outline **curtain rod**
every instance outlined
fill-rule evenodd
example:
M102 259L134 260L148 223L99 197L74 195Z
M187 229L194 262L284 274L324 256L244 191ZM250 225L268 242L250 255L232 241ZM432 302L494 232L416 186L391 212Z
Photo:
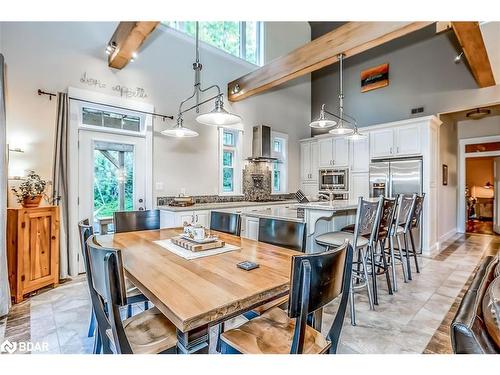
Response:
M118 109L136 112L150 115L158 117L160 117L164 120L169 119L173 120L175 118L171 115L169 115L159 114L154 112L150 112L132 109L129 108L112 105L96 102L91 101L83 99L71 97L67 97L71 100L88 103L100 105ZM48 92L46 92L40 89L39 88L37 92L39 96L40 95L45 95L49 96L49 100L51 100L54 95L55 98L56 94Z

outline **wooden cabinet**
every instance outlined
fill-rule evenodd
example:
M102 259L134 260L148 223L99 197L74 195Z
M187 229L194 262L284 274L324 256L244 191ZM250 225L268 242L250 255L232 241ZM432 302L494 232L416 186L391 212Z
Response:
M350 169L351 173L362 172L369 172L370 157L369 142L369 137L363 139L351 140L350 143L350 158L351 164Z
M345 137L335 137L331 138L327 138L318 140L319 156L319 167L327 168L334 167L347 167L349 163L349 140Z
M7 210L7 251L9 280L12 297L17 304L22 301L24 295L49 285L57 285L59 281L59 209L55 206L34 208L13 208Z
M301 181L318 181L318 170L319 166L318 161L318 142L314 141L306 141L300 143L301 165Z
M400 126L390 128L375 130L370 132L370 152L371 158L396 157L418 155L422 154L421 143L422 136L421 131L421 127L418 123L414 125Z

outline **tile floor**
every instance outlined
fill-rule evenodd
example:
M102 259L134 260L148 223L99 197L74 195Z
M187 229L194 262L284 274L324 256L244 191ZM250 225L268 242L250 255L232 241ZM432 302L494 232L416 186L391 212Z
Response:
M360 290L356 296L357 327L351 326L349 314L347 314L339 348L339 353L423 353L429 342L440 326L482 256L486 253L496 253L500 247L500 237L481 235L456 235L447 242L443 251L433 258L420 257L421 274L413 273L413 280L404 284L399 267L398 291L393 295L388 294L384 278L379 276L379 304L374 311L369 310L366 291ZM19 304L13 306L8 316L0 319L0 340L42 342L47 343L48 348L33 348L32 353L46 352L51 353L92 353L93 338L88 338L87 333L90 311L90 304L85 276L80 276L55 288L44 291ZM322 330L326 335L336 311L336 301L324 309ZM237 318L227 325L241 324L245 318ZM215 352L213 339L209 352ZM211 338L215 337L215 326L211 332Z

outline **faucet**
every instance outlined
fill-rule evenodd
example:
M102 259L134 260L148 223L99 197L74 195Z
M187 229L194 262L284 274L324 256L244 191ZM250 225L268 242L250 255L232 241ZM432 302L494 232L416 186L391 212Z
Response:
M321 196L328 198L330 205L333 205L334 195L334 194L333 190L328 189L326 192L319 192L318 195Z

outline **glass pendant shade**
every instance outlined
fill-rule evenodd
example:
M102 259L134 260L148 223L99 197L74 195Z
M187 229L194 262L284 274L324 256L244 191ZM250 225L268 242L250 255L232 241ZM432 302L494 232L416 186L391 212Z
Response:
M329 128L336 125L337 123L336 121L327 119L325 115L325 113L323 109L320 112L318 119L310 123L309 126L313 128L320 128L318 129L325 128Z
M196 131L190 129L185 127L182 125L183 121L181 117L177 119L177 124L173 127L172 128L161 131L161 134L171 137L183 138L196 137L199 135Z
M227 112L223 107L222 101L217 99L215 108L211 112L199 115L196 119L196 121L202 124L207 125L222 126L229 125L233 125L237 124L241 122L241 117L237 115Z
M348 135L354 133L354 129L345 127L342 123L340 124L329 131L330 134L337 135Z
M348 138L355 141L357 140L366 139L368 135L360 133L357 127L356 127L353 134L351 134Z

